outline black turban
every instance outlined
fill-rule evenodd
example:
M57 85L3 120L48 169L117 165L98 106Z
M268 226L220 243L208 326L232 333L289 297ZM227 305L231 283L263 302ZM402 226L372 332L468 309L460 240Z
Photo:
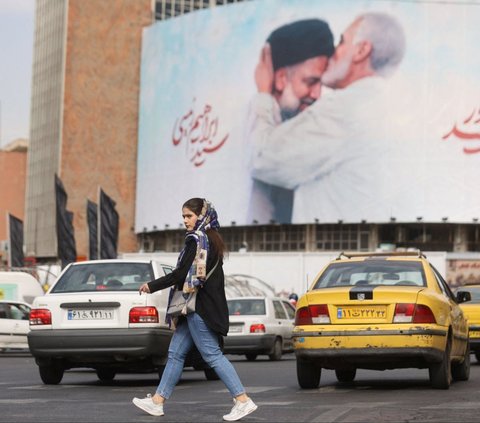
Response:
M334 52L333 35L328 24L324 21L317 19L306 19L287 24L278 28L271 33L267 40L271 47L272 60L274 70L299 63L311 58L318 56L332 56Z

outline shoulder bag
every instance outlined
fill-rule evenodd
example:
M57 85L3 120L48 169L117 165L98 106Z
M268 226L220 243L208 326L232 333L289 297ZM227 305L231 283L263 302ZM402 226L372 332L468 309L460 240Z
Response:
M172 317L176 317L194 312L195 312L196 296L198 291L197 287L195 290L189 293L184 293L183 290L179 290L175 289L167 309L167 314ZM218 260L215 265L207 275L204 282L206 282L218 265Z

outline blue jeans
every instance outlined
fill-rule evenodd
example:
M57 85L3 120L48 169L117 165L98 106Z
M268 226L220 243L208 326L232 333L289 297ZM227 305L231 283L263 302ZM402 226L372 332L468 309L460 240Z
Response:
M245 390L233 366L223 354L220 348L217 334L211 330L197 313L191 313L186 316L186 321L183 321L176 329L170 343L167 363L160 382L157 388L156 393L167 399L171 396L173 390L180 378L183 370L185 358L194 344L197 348L205 362L214 370L226 386L233 397L243 394Z

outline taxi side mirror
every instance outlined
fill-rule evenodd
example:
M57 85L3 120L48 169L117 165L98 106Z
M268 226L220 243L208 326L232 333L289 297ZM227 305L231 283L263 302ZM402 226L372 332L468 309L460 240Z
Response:
M457 302L460 303L471 301L471 293L468 291L458 291L456 294Z

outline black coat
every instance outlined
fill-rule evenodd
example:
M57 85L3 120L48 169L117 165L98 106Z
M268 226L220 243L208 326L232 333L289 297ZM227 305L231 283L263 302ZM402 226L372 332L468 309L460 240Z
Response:
M195 310L205 322L207 326L217 333L226 336L229 328L229 317L225 291L223 265L223 261L215 250L212 243L210 243L210 251L207 258L207 275L219 259L218 265L210 276L203 287L199 289L197 294ZM193 263L196 253L197 244L195 240L190 237L186 241L185 248L185 252L180 262L174 270L169 274L148 283L149 288L152 293L159 290L176 285L177 289L181 290L186 279L189 270Z

